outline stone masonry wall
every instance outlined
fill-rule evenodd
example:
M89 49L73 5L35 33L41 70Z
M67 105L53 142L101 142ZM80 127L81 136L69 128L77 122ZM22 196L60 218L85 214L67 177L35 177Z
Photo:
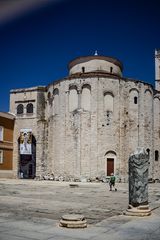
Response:
M152 158L154 153L153 144L153 98L152 87L145 83L122 79L113 79L110 77L88 77L86 78L74 78L70 80L66 80L49 87L48 91L52 88L58 88L59 92L59 113L52 116L49 120L49 126L52 137L50 134L50 146L52 142L52 150L49 150L48 156L52 162L52 171L57 175L68 175L79 178L80 177L88 177L105 176L107 173L106 165L107 157L107 152L114 152L115 168L115 173L123 180L127 181L128 163L129 154L134 151L136 147L140 146L150 149L150 157ZM91 108L89 112L81 108L82 89L84 84L89 85L91 90ZM76 85L79 104L77 108L73 112L69 112L69 85ZM113 94L113 112L106 113L104 110L104 96L105 92ZM152 160L151 159L150 168L150 175L152 178L153 172ZM50 113L52 106L46 108ZM134 99L136 96L137 100Z
M31 128L36 139L36 175L41 178L48 174L52 174L57 178L62 176L66 179L79 178L102 178L107 175L107 159L114 158L114 172L119 180L128 181L128 160L130 155L138 147L143 147L149 150L150 165L149 172L149 177L160 179L159 173L160 167L159 161L155 161L155 151L160 151L159 139L160 137L160 102L158 93L154 99L153 89L150 85L139 81L134 81L130 79L101 75L93 76L86 76L84 73L83 76L69 78L49 85L47 88L40 89L36 88L18 90L11 92L10 103L10 112L16 114L16 107L21 101L25 106L31 99L34 105L34 112L32 116L25 115L16 117L14 133L14 161L13 163L15 178L18 173L19 156L18 147L18 140L21 128ZM74 104L70 107L71 101L71 96ZM73 88L74 95L70 95Z
M43 134L44 128L44 113L43 115L44 109L44 93L45 89L42 88L38 89L38 87L36 88L24 89L14 90L16 91L11 91L10 98L10 112L16 115L15 125L14 130L14 145L13 158L13 162L14 178L18 177L19 171L19 162L20 158L19 153L19 143L18 143L20 135L20 130L23 129L32 129L32 133L36 140L36 168L37 174L41 174L42 170L42 164L44 160L44 155L43 155L45 145L44 145L42 140L45 136L44 132ZM33 108L33 114L27 114L25 109L26 105L31 102L32 102L34 107ZM19 115L17 115L17 108L18 104L23 104L24 108L24 113Z

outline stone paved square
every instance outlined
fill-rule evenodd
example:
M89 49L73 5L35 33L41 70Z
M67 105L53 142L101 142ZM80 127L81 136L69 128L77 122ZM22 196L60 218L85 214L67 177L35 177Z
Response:
M118 192L109 191L108 183L77 183L78 187L70 187L70 182L24 180L11 180L1 179L0 184L0 240L31 239L50 240L54 239L58 240L67 239L75 239L79 240L84 239L112 239L124 239L128 240L133 239L157 239L160 227L160 204L159 183L149 184L149 203L152 210L152 215L148 217L134 217L124 216L123 213L128 207L128 183L117 183ZM70 229L59 227L59 222L62 215L71 213L84 215L88 223L88 227L84 229Z

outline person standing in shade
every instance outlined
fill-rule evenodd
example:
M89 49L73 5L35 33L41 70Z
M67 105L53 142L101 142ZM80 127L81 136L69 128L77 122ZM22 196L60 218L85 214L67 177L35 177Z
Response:
M115 181L116 179L113 173L111 173L110 180L109 181L110 191L112 191L112 187L114 187L114 190L117 191L117 189L115 187Z

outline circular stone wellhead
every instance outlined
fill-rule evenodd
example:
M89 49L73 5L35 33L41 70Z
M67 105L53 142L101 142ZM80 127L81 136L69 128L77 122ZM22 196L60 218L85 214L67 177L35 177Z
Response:
M83 228L87 227L87 222L83 215L75 214L69 214L67 215L63 215L60 221L60 222L59 226L69 228Z

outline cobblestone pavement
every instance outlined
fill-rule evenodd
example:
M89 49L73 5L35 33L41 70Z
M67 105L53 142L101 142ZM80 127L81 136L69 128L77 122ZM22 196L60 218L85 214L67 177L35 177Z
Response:
M117 183L118 192L110 191L107 183L75 183L79 186L70 186L71 183L65 182L46 181L24 180L12 180L0 179L0 240L9 240L28 239L32 240L37 239L50 240L54 239L58 240L87 239L91 240L102 239L137 240L160 239L160 183L149 184L149 204L152 211L152 215L148 217L132 217L124 216L123 213L127 208L128 204L128 184L124 183ZM84 229L68 229L59 227L59 221L62 215L71 213L78 214L83 214L87 220L88 227Z

